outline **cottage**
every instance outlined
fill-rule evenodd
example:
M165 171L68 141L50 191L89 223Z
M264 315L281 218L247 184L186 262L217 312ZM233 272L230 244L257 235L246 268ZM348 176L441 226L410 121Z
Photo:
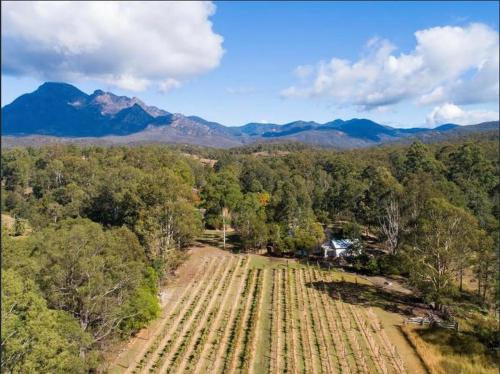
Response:
M332 247L329 241L320 247L319 251L315 252L318 254L316 255L320 255L325 258L334 257L336 256L335 251Z
M333 239L331 241L333 247L335 251L335 256L337 257L346 255L346 251L350 249L354 244L354 241L353 241L349 239L341 239L337 240Z
M338 257L347 255L348 252L345 251L349 250L356 242L349 239L333 239L328 242L322 245L321 248L322 256L325 258Z

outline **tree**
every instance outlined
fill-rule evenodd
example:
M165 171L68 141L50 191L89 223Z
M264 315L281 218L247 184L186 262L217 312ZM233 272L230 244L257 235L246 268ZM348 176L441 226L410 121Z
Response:
M486 227L491 216L492 206L493 205L488 195L498 183L498 179L495 175L494 169L492 163L487 160L482 151L477 145L470 143L466 143L456 151L450 154L449 178L459 186L465 194L467 202L467 206L473 211L478 218L482 227Z
M135 229L140 236L147 250L147 254L150 260L154 260L158 259L164 262L167 251L174 249L181 249L191 244L194 238L201 233L201 218L199 213L189 202L179 201L176 202L166 201L162 203L141 211Z
M61 206L61 215L64 217L68 217L75 218L80 216L83 212L84 205L87 203L88 197L87 193L75 183L71 182L65 186L54 190L49 198L55 200L55 202Z
M47 300L49 307L66 311L78 320L82 331L92 335L92 344L98 345L117 334L123 321L135 317L135 312L128 315L124 314L122 305L134 295L143 277L142 273L145 267L143 252L134 234L125 228L108 231L103 231L101 226L86 219L64 220L59 226L47 228L39 233L34 240L34 252L38 258L40 267L36 278Z
M475 235L471 241L471 246L474 250L472 262L473 264L473 270L475 274L477 282L477 295L480 296L484 303L487 298L488 292L492 290L494 286L491 281L493 279L498 275L498 265L496 252L494 243L491 237L486 234L483 230L477 230Z
M7 190L14 190L16 186L22 189L27 187L30 181L31 177L33 162L29 154L25 149L20 148L16 148L7 153L2 152L1 169L2 180L5 180L5 183Z
M292 232L300 227L304 227L309 222L314 220L314 214L312 210L312 202L307 188L305 179L299 175L294 176L282 182L278 183L277 187L272 197L271 205L274 211L274 219L279 222L283 222L288 228Z
M93 362L86 361L80 356L80 352L87 349L91 341L91 337L81 331L77 322L71 315L63 311L52 310L47 308L46 302L33 281L22 276L12 269L2 270L1 306L2 314L1 343L2 355L1 366L2 372L39 373L85 373Z
M280 254L283 250L285 245L284 240L284 234L287 230L277 223L269 223L268 226L268 244L267 248L269 254Z
M142 328L146 326L148 322L158 317L160 314L161 309L157 299L159 278L158 280L158 275L154 269L150 267L145 270L143 280L130 299L128 299L123 307L123 315L133 315L135 318L128 318L123 320L120 326L120 329L123 335L127 336L134 332L138 331Z
M254 192L271 191L274 185L276 176L275 173L270 166L260 159L253 158L246 158L242 164L242 172L240 176L240 181L243 192Z
M385 207L383 215L380 219L380 229L386 239L386 244L387 248L392 255L396 255L400 243L401 225L401 216L400 212L399 203L396 198L391 198Z
M327 223L328 219L328 197L327 193L333 181L332 177L328 173L322 169L317 169L314 173L314 181L313 186L312 197L313 207L315 214L322 222Z
M341 216L352 216L354 211L353 207L357 206L359 201L362 197L366 187L363 182L359 180L352 175L348 175L344 178L334 179L332 184L326 194L327 204L330 216L333 219L337 219Z
M128 166L119 165L101 176L100 180L90 197L90 204L84 213L88 217L97 222L107 225L120 226L126 223L130 228L135 224L139 211L143 206L138 189L142 181L143 173L138 169Z
M414 245L417 239L416 232L418 223L418 219L426 206L425 203L433 198L439 198L448 200L454 205L459 205L460 199L454 195L460 192L450 188L448 183L444 180L435 181L432 175L424 172L417 173L408 175L404 182L404 190L401 195L402 197L399 203L401 218L401 233L403 241L410 245Z
M472 231L477 224L474 218L464 210L454 206L443 199L434 198L427 202L418 220L417 233L417 241L412 252L413 266L410 267L410 274L415 282L430 299L440 304L452 289L454 277L460 267L458 257L463 249L464 239L470 236Z
M250 193L245 195L243 199L238 204L235 211L234 225L241 237L242 245L245 250L253 248L261 248L267 241L267 232L265 211L263 203L265 203L266 199L261 199L261 194Z
M362 226L358 224L358 223L354 221L350 221L343 224L342 229L342 234L343 236L352 240L356 240L360 241L361 240L362 232Z
M392 200L394 196L400 195L402 187L387 168L383 167L375 167L369 166L362 172L362 177L364 180L367 187L364 192L363 197L358 203L356 211L356 215L359 221L363 222L368 225L372 224L376 224L380 216L383 215L384 206L389 204L387 200Z
M420 172L424 172L431 173L442 171L444 168L442 164L434 158L430 151L428 147L421 142L417 141L412 144L409 148L406 154L406 158L404 166L405 168L405 173L408 174Z
M226 244L226 225L232 210L236 207L242 196L238 180L235 174L227 169L218 173L213 174L208 180L207 187L206 185L202 192L203 205L207 211L206 213L208 220L213 222L214 217L222 217L223 241L224 249Z
M486 159L482 150L478 145L471 143L465 143L456 151L450 154L449 177L460 186L466 187L472 183L479 186L483 186L483 189L487 191L491 190L496 185L496 180L493 165Z

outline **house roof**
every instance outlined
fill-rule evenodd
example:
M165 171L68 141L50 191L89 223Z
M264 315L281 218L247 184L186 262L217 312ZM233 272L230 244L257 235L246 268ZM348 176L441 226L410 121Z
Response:
M354 243L352 240L348 239L333 239L331 240L332 246L336 249L347 249L351 247Z

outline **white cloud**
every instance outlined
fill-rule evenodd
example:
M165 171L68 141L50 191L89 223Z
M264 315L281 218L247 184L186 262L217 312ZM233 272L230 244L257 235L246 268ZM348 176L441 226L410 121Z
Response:
M294 74L299 78L304 79L309 77L314 71L314 66L312 65L298 65L294 71Z
M165 80L160 82L158 86L160 92L166 93L172 90L181 86L181 82L178 81L178 80L171 78L169 78Z
M466 104L486 102L497 102L499 93L498 58L499 40L497 31L483 24L476 23L463 27L444 26L422 30L415 32L416 46L410 53L395 53L396 47L388 41L378 38L372 38L366 44L361 58L353 62L335 57L328 61L321 61L314 66L312 77L302 85L293 85L283 90L281 94L285 97L331 97L337 105L353 105L365 110L394 104L408 99L415 100L421 104L440 103L451 101L460 104Z
M92 79L112 84L130 90L143 90L156 81L162 82L157 88L176 88L181 81L206 72L218 66L224 52L222 46L223 38L214 32L209 18L215 11L215 6L210 2L11 2L2 2L2 41L3 45L2 68L3 73L18 76L32 76L43 79L58 80L71 80Z
M427 124L433 126L448 123L453 123L463 125L469 125L489 121L495 121L499 120L499 112L476 110L467 111L451 103L446 103L440 106L436 106L427 117L426 120Z

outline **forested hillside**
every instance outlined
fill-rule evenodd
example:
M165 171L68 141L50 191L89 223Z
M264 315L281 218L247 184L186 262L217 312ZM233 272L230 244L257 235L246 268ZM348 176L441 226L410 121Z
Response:
M198 198L196 187L203 184L203 168L195 161L161 148L68 148L16 149L2 154L2 210L16 219L9 232L3 232L2 273L2 367L8 372L84 372L100 363L99 350L116 340L129 336L159 314L158 285L183 259L182 251L201 230L201 216L195 207Z
M242 250L266 249L271 254L292 256L298 251L311 251L325 241L325 228L335 228L351 238L374 237L383 254L375 257L363 252L353 260L357 271L373 274L402 274L408 278L424 301L451 305L466 300L487 316L495 307L499 286L496 282L499 208L498 136L427 145L418 142L408 145L338 152L290 144L254 146L224 150L189 147L147 146L136 147L50 146L39 148L16 148L2 152L2 212L14 219L11 225L5 225L7 215L2 220L3 240L2 263L2 368L7 372L85 372L101 365L103 348L138 331L159 314L158 288L185 257L184 250L207 228L234 228ZM475 328L475 336L486 346L495 346L495 324ZM466 290L463 285L464 276L475 281L473 290Z

